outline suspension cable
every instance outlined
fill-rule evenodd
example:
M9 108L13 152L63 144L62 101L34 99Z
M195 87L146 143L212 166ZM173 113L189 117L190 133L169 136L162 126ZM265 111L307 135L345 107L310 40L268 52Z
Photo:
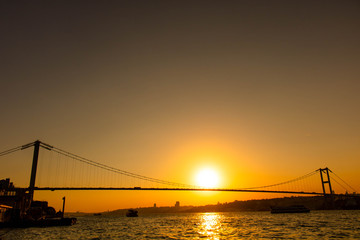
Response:
M335 182L347 191L349 190L345 187L335 179L333 178L331 179Z
M339 176L329 169L332 174L334 174L334 176L335 176L339 179L346 185L350 188L355 192L357 192L354 188L347 183L341 178ZM335 179L332 180L337 181Z
M22 146L19 146L14 148L1 152L0 151L0 156L3 156L14 152L18 151L22 149Z
M154 178L148 177L141 175L122 170L99 163L91 160L63 150L55 147L53 147L52 151L56 152L65 156L70 157L76 160L102 169L120 174L139 179L162 184L169 185L186 188L194 187L195 186L191 185L179 183L167 181Z
M312 172L304 175L300 177L287 181L276 184L261 186L257 187L243 188L246 189L252 189L267 188L281 185L286 184L297 181L307 178L317 173L317 170L316 170Z

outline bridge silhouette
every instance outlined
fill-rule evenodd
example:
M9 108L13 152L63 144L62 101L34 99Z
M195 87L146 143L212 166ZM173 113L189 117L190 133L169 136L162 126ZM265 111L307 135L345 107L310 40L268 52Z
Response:
M33 156L30 179L30 183L26 190L33 196L34 191L77 190L125 190L148 191L206 191L229 192L242 192L271 193L303 195L334 195L333 182L337 184L347 193L357 191L341 178L328 168L320 168L302 176L287 181L269 185L255 187L237 188L204 188L192 185L175 182L149 177L112 167L74 154L37 140L37 141L7 150L0 153L0 157L33 147L34 147ZM47 167L48 179L52 178L57 175L63 181L68 180L66 184L60 182L51 186L47 180L44 187L36 184L36 180L38 171L38 167L41 162L39 158L40 149L45 150L41 152L50 152L58 155L55 162L53 157L49 157L49 166L53 164L57 161L55 168L52 172ZM304 182L309 181L314 184L314 176L318 179L316 184L320 190L308 190L304 189L296 190L287 190L285 186L298 185L305 188ZM140 186L132 182L132 183L121 181L126 178L157 185L156 187L152 186ZM98 183L103 181L99 181L99 171L101 171L101 176L102 180L111 178L115 179L115 183L104 183L111 186L102 186ZM60 176L60 169L64 169L65 176ZM77 170L69 169L69 164ZM69 172L73 173L72 177L68 177ZM86 184L91 185L93 186L86 186Z

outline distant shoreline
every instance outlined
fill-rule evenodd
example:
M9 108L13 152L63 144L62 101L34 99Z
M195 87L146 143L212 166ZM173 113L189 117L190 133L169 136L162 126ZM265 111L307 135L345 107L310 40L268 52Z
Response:
M149 207L133 208L139 211L139 215L144 214L153 214L176 213L194 213L217 212L239 212L262 211L270 211L271 207L278 206L303 205L312 210L360 210L360 195L345 195L340 197L339 196L333 197L329 196L325 197L324 196L304 197L290 197L266 199L239 201L235 200L234 202L213 204L198 206L171 206ZM103 215L125 215L125 214L129 208L124 209L119 209L110 211L86 213L80 212L74 212L68 213L68 215L75 216L91 215L95 213L100 213Z

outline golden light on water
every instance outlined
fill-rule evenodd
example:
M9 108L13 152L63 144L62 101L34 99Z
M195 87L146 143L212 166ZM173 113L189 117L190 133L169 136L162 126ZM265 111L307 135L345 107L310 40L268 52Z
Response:
M217 236L219 233L220 224L220 220L221 216L217 213L205 213L201 215L200 223L201 221L201 228L199 232L202 235L209 237L211 237L211 239L219 239L219 237Z

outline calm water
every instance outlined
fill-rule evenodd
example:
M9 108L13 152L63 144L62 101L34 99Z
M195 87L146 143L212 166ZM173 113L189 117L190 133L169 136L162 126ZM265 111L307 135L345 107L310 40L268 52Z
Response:
M314 211L310 213L294 214L271 214L267 212L223 213L166 214L141 216L137 218L133 218L106 216L95 216L79 217L76 225L68 227L34 228L9 230L4 229L0 230L0 239L236 239L257 238L312 239L332 239L336 238L355 239L360 239L360 211Z

